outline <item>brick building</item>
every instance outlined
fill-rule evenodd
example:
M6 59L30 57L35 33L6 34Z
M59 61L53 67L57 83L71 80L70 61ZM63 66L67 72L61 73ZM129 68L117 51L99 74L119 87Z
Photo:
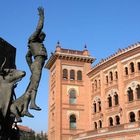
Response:
M79 51L66 49L61 48L60 44L58 43L55 51L52 55L48 61L46 65L50 72L49 101L49 115L48 138L50 140L117 140L140 140L140 122L139 124L140 116L140 43L137 43L124 49L120 50L106 59L102 59L98 64L91 68L91 65L94 61L96 59L90 56L88 50Z

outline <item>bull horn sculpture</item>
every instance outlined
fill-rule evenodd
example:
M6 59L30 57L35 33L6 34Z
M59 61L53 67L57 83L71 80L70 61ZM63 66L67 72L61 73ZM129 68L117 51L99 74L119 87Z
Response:
M6 62L6 57L4 57L4 61L1 66L0 69L0 75L3 74L3 68Z

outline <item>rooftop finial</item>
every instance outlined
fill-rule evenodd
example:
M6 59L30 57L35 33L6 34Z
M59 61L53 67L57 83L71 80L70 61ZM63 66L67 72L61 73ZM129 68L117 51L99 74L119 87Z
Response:
M58 39L57 45L61 44L60 43Z
M85 44L83 52L83 54L88 56L89 54L88 50L87 49L87 45Z
M60 43L58 40L57 43L56 47L57 47L61 48Z
M118 51L119 52L123 51L119 48Z
M87 49L87 45L85 44L84 48Z
M84 50L85 51L87 51L87 45L85 43Z
M59 52L60 52L61 48L59 40L56 45L56 51Z

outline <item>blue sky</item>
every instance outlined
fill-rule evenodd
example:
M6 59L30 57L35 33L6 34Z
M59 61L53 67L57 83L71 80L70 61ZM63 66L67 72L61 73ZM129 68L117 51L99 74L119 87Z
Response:
M105 58L115 52L120 48L125 48L130 45L140 41L140 11L139 13L140 1L138 0L21 0L23 1L15 0L10 1L8 0L1 0L0 7L0 36L17 48L16 64L18 69L26 71L27 75L18 85L16 90L16 94L18 97L23 94L27 86L29 81L30 73L29 69L26 63L25 57L27 50L27 42L28 38L35 29L38 21L38 13L37 9L39 6L43 6L45 10L45 21L44 30L47 34L46 39L44 42L48 52L48 55L55 50L55 47L58 40L60 41L62 47L65 48L83 50L86 43L91 55L92 56L97 58L96 64L100 59ZM35 115L34 119L25 117L22 124L28 126L34 130L39 132L40 130L47 131L48 119L47 112L48 114L48 90L49 70L44 69L41 81L38 92L37 98L37 102L43 110L39 112L30 110L31 113Z

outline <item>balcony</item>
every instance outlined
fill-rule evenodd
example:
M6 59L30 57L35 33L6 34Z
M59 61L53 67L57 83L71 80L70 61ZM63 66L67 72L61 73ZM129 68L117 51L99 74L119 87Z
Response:
M127 109L135 107L139 107L140 105L140 99L136 99L138 100L128 101L130 102L127 101L125 105L125 106Z
M118 105L114 105L116 106L108 107L106 111L107 114L119 112L120 106Z
M76 104L76 98L70 98L69 102L70 106L72 104Z
M74 80L66 79L62 78L62 84L66 84L71 85L75 84L76 85L83 85L83 80Z

